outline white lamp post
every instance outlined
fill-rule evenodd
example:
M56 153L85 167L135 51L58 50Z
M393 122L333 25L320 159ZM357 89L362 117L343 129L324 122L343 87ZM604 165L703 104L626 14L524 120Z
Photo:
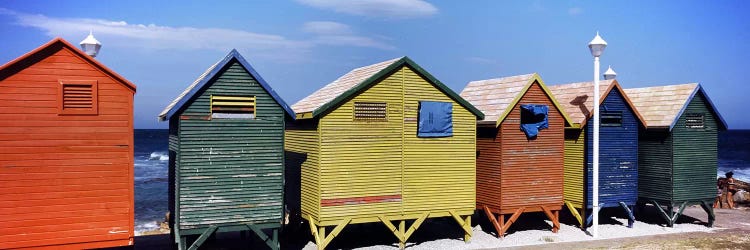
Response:
M96 57L102 45L101 44L97 39L95 39L91 31L90 32L90 33L84 40L80 42L80 45L83 51L87 54L92 57Z
M597 32L596 36L588 45L591 53L594 58L594 106L592 112L594 113L593 122L593 194L593 199L592 203L593 207L592 211L593 215L592 235L596 239L598 236L599 202L599 128L600 124L599 117L599 101L600 97L599 88L599 74L600 68L599 58L608 44L601 38Z

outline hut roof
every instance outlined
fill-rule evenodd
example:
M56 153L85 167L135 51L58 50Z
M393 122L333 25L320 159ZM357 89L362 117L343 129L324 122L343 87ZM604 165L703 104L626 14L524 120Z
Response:
M585 126L590 117L593 116L593 98L589 98L594 86L594 82L580 82L576 83L572 83L549 86L549 88L553 94L560 102L576 127L581 127ZM643 118L617 81L618 80L604 80L600 81L600 104L603 103L607 95L614 89L618 90L627 104L631 109L641 124L645 125Z
M39 55L57 46L61 46L67 48L77 56L111 77L126 87L134 93L136 90L136 86L132 83L114 71L104 65L95 59L79 49L74 45L59 37L56 37L50 41L23 55L0 66L0 81L10 76L26 67L35 60L36 56Z
M292 107L298 115L298 118L306 119L315 117L327 111L378 82L384 77L403 66L408 66L430 82L437 88L450 97L455 101L481 119L485 116L479 110L442 83L413 61L407 57L401 57L354 69L294 104Z
M285 111L287 115L294 119L294 113L292 110L284 101L241 55L235 48L229 54L222 59L211 66L179 95L160 113L158 117L160 121L168 120L179 111L183 109L183 106L191 100L196 94L201 93L208 83L217 76L219 72L233 60L237 60L269 94Z
M699 83L690 83L686 84L671 85L637 88L625 89L625 91L637 109L641 113L647 128L667 128L671 131L677 121L689 104L695 95L699 92L704 96L711 109L718 119L720 126L725 130L727 127L726 123Z
M530 74L483 80L469 82L460 95L480 109L485 115L484 121L480 121L479 123L493 124L499 126L512 109L520 100L534 82L538 82L540 86L555 106L561 112L567 124L572 124L570 118L545 85L538 74L534 73Z

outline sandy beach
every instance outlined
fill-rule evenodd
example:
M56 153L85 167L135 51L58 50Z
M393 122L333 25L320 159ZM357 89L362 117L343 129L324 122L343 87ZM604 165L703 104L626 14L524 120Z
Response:
M706 214L699 206L685 208L684 214L673 228L666 227L656 216L655 208L648 206L638 216L634 228L625 227L626 222L618 210L603 211L600 227L600 239L595 240L575 226L573 219L565 212L561 218L562 228L557 234L549 232L549 221L545 221L543 215L530 214L522 216L506 236L501 239L496 238L491 232L481 216L474 218L480 223L474 227L474 235L470 243L463 243L461 232L448 220L436 219L420 228L409 241L407 249L585 249L750 249L750 203L740 203L737 209L715 209L716 220L713 228L705 227ZM347 227L332 243L328 249L398 249L396 240L384 226L374 223ZM263 243L256 239L244 241L239 233L225 233L208 242L202 249L265 249ZM299 228L287 228L282 241L282 249L316 249L306 227ZM169 234L154 234L136 237L134 249L165 249L169 247Z

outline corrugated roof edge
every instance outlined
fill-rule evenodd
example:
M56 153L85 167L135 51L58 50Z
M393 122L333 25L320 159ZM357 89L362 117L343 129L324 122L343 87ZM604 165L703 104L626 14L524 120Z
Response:
M92 57L86 54L78 48L64 39L60 37L56 37L48 42L0 66L0 72L10 68L14 65L21 62L46 49L57 43L59 43L66 47L72 51L79 57L85 60L101 70L106 74L107 74L114 78L121 83L134 92L136 92L136 87L133 83L98 61Z
M257 81L285 111L285 112L291 119L295 119L295 113L291 108L270 86L244 58L236 49L233 49L224 59L215 65L211 71L200 79L200 82L196 85L185 95L165 114L159 116L159 120L162 121L168 120L175 114L182 109L185 104L204 88L206 84L218 74L232 59L236 59Z
M669 131L672 131L677 122L687 108L690 102L695 96L696 94L700 92L706 100L708 102L709 106L720 122L721 130L727 130L728 127L724 119L718 111L718 110L705 91L701 84L697 84L696 87L690 95L688 99L677 114L675 118L672 122L669 127Z
M474 114L480 120L484 118L484 114L478 109L471 104L434 77L408 57L404 56L387 67L374 74L362 82L347 90L332 100L320 106L312 112L312 117L315 117L326 112L332 108L337 106L342 102L348 99L353 95L364 89L365 89L378 82L381 78L402 66L406 65L410 67L433 84L444 93L460 104L462 106Z
M538 82L540 86L548 97L549 97L553 104L562 115L569 128L570 127L574 127L574 124L569 116L565 111L565 110L559 103L552 93L546 86L546 85L538 73L533 73L532 77L528 81L521 90L516 96L508 105L508 106L499 117L495 124L495 127L499 127L502 122L507 116L511 111L514 106L518 103L523 96L533 84L534 82Z

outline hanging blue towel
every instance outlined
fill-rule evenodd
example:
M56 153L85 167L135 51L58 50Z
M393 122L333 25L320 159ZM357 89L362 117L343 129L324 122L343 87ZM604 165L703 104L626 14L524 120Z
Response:
M418 137L447 137L452 136L452 131L453 127L452 120L452 103L448 102L419 101L418 129L417 134Z
M528 104L522 104L521 107L521 123L520 128L526 135L528 139L534 138L539 134L539 130L548 128L548 105Z

